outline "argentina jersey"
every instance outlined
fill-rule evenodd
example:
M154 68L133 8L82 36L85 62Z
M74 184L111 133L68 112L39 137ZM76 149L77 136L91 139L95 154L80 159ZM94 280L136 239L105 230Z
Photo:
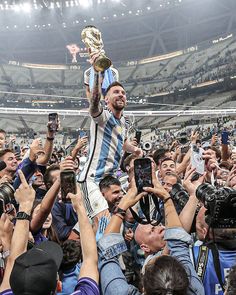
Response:
M119 119L115 118L112 112L104 109L100 115L95 118L91 118L90 135L89 155L86 163L84 167L79 176L79 182L83 182L89 178L98 183L106 175L113 175L119 167L122 155L122 151L124 142L127 136L127 122L124 116Z

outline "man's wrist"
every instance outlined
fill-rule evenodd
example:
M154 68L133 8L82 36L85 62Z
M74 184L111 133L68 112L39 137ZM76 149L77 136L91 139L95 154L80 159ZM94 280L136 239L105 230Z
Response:
M31 214L32 207L33 203L32 205L20 205L18 213L19 212L24 212L29 215Z

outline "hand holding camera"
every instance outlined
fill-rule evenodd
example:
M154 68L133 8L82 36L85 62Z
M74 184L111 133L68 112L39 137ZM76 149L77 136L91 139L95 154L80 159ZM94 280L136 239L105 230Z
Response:
M193 167L192 168L190 164L187 168L184 179L183 185L185 189L186 189L189 194L190 195L195 196L196 191L198 187L198 186L202 184L206 175L206 173L205 173L202 175L198 174L198 176L196 180L194 180L194 177L196 173L196 168Z

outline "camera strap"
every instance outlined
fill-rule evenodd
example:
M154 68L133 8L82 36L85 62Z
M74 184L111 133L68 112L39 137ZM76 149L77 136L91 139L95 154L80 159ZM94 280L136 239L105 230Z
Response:
M208 258L209 250L207 246L205 245L201 245L199 248L199 253L197 263L195 268L198 276L201 280L203 282L205 274L207 262Z
M148 194L146 197L142 198L139 202L141 210L145 217L143 218L138 215L131 207L130 210L130 211L136 221L141 224L150 224L154 226L157 226L161 221L162 217L159 206L159 202L157 198L157 197L152 194ZM153 201L158 213L159 213L158 216L157 220L154 220L150 218L150 204L149 197L151 197Z
M223 291L225 291L225 283L223 283L222 275L221 270L219 256L219 252L215 243L213 242L211 242L201 246L200 245L198 258L197 262L196 269L197 274L201 280L203 282L206 270L207 263L209 254L209 249L212 251L213 261L216 274L219 282Z
M214 266L217 277L223 291L224 293L225 289L225 282L223 282L223 280L221 270L219 255L219 252L217 247L215 243L214 242L210 242L208 245L208 248L211 249L213 258Z

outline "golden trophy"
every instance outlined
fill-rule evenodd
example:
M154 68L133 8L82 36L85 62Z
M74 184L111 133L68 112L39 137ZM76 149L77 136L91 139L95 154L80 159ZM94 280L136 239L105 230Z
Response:
M100 31L94 26L86 26L83 30L81 34L81 37L83 42L86 46L88 48L91 59L94 55L98 55L98 56L95 61L94 68L95 70L99 72L103 72L104 71L110 67L112 63L110 59L106 57L105 52L103 48L104 46Z

